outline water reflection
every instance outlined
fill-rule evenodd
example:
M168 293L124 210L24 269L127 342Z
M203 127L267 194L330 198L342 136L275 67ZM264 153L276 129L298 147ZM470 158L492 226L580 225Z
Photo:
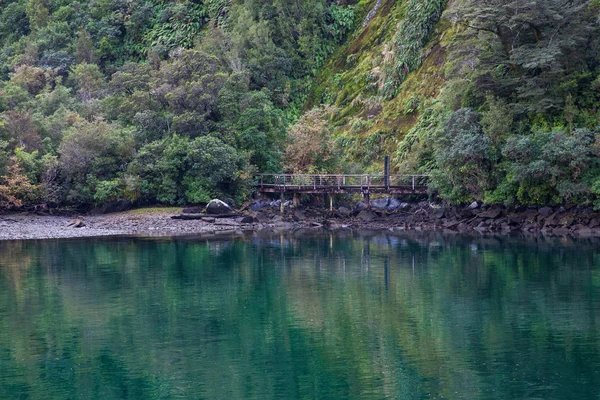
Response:
M43 399L94 398L102 399L221 398L454 398L477 399L536 398L598 398L600 378L600 247L595 239L574 241L536 239L423 235L364 234L270 235L211 240L201 238L159 239L114 238L0 243L0 399L38 398Z

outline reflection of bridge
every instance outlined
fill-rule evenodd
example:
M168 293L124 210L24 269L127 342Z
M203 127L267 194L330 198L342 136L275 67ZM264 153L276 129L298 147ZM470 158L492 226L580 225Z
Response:
M332 203L331 194L362 194L368 205L370 194L427 194L428 175L316 175L294 174L263 174L259 176L258 191L262 193L280 193L282 197L286 193L294 194L294 199L297 200L297 194L329 194Z

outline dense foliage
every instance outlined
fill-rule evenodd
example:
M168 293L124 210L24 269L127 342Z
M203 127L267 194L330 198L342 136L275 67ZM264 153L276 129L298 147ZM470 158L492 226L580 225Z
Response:
M599 130L600 116L600 2L587 0L504 1L384 0L339 1L315 0L258 2L253 0L92 0L2 0L0 15L0 199L2 208L30 204L68 204L89 206L123 199L174 204L199 203L218 195L240 200L250 195L254 172L380 172L383 156L393 154L395 172L431 173L433 191L450 202L461 203L476 200L508 204L600 204Z
M274 172L281 171L287 126L300 114L311 77L337 45L341 43L354 24L353 7L324 0L266 2L215 0L150 1L100 0L6 0L0 4L0 207L16 207L26 204L55 204L94 205L121 199L174 204L204 202L217 195L241 199L249 194L254 171Z
M600 66L598 10L593 2L582 0L566 2L556 1L509 2L498 0L482 2L468 0L447 8L444 19L454 25L445 32L454 36L445 42L447 52L443 82L439 95L423 100L418 109L425 123L419 123L405 137L398 148L397 160L401 166L432 172L434 186L441 196L453 202L463 203L474 200L508 204L598 204L600 173L598 166L600 130L599 97Z

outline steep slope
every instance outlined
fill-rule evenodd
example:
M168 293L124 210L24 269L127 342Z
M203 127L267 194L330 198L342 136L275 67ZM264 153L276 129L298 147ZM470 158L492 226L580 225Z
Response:
M334 55L316 77L308 107L323 103L335 106L331 119L335 139L348 169L380 171L382 156L392 153L396 172L427 172L433 174L432 187L439 195L453 202L484 201L509 204L599 203L600 179L598 140L600 71L598 2L580 0L566 3L556 0L538 2L474 1L407 1L385 1L369 4L375 12Z

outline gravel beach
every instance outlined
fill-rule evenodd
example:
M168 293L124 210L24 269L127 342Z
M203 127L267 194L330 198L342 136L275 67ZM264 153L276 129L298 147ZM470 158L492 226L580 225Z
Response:
M0 215L0 240L35 239L90 237L118 235L179 235L203 233L218 230L232 229L225 226L215 226L199 220L187 221L176 221L170 218L180 212L161 211L157 212L129 213L117 213L98 215L51 216L22 213L17 213ZM81 220L81 224L76 223Z

